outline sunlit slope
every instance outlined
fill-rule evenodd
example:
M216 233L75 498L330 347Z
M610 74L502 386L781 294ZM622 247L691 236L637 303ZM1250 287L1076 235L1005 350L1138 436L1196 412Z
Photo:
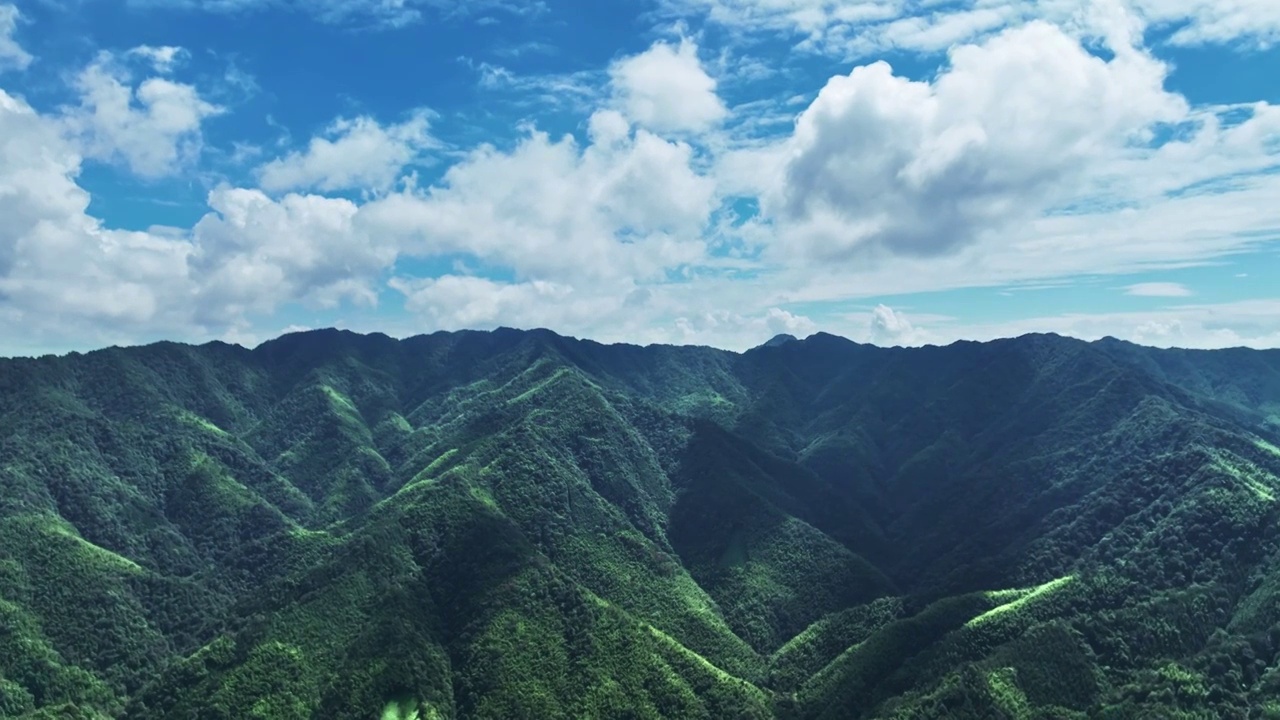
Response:
M327 330L289 335L256 348L162 344L0 365L0 716L537 718L556 717L1267 717L1280 690L1280 516L1280 353L1182 352L1041 336L922 349L880 349L821 334L736 354L705 348L607 346L533 330L433 334L404 340Z
M727 708L766 717L768 696L741 678L754 676L762 661L725 623L716 605L675 560L660 525L673 494L650 448L613 413L599 391L578 373L535 365L507 381L460 389L428 411L442 416L436 437L421 439L417 455L434 458L360 519L335 527L333 556L321 566L250 596L236 614L271 618L266 627L241 631L225 640L241 650L215 666L195 664L197 681L180 673L140 698L137 705L160 718L183 713L183 707L225 706L230 717L248 711L241 701L268 691L269 681L258 677L274 665L289 664L288 683L270 691L275 698L292 697L291 705L271 712L361 717L383 697L420 703L422 711L470 717L581 717L648 707L650 717L722 717ZM546 412L548 402L561 409L582 405L578 412ZM279 606L270 599L300 597L305 600Z

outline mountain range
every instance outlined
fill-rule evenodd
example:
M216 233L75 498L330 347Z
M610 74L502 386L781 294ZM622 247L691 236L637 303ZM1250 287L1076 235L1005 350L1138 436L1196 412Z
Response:
M0 362L0 717L508 719L513 718L1057 718L1280 718L1280 351L1152 349L1110 339L1090 343L1047 334L925 348L879 348L824 334L778 338L742 354L703 347L604 345L539 329L392 337L326 330L289 334L258 346L161 344Z

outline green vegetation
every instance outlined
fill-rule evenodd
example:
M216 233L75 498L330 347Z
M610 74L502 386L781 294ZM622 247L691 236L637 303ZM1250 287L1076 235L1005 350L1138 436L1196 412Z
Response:
M606 346L538 331L495 330L394 339L327 330L289 335L250 350L218 343L195 347L172 344L0 362L0 717L497 719L502 718L1105 718L1265 718L1280 715L1280 352L1151 350L1111 340L1087 343L1049 336L906 350L872 348L822 334L734 354L705 348Z
M1015 613L1037 599L1059 589L1073 580L1074 576L1065 576L1025 590L1001 591L987 593L988 600L1002 603L967 622L967 626L972 627L986 622L990 622L1007 613Z

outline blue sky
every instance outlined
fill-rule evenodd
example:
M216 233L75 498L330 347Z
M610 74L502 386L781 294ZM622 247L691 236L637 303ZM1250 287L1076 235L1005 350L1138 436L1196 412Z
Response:
M158 340L258 342L290 329L331 326L403 336L442 329L539 326L605 341L693 343L741 349L783 331L802 336L821 330L881 344L923 344L1051 331L1090 339L1110 335L1155 345L1280 347L1280 5L1271 0L851 0L625 0L621 2L469 0L0 0L0 354L34 354Z

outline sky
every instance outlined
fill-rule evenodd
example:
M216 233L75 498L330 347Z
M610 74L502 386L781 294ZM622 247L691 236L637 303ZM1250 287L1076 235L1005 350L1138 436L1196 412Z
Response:
M1052 332L1088 339L1112 336L1159 347L1280 347L1280 2L1269 0L21 0L0 0L0 355L34 355L167 340L258 343L287 331L331 326L401 336L464 328L539 327L607 342L698 344L744 350L783 332L802 337L820 331L883 345L917 345Z

